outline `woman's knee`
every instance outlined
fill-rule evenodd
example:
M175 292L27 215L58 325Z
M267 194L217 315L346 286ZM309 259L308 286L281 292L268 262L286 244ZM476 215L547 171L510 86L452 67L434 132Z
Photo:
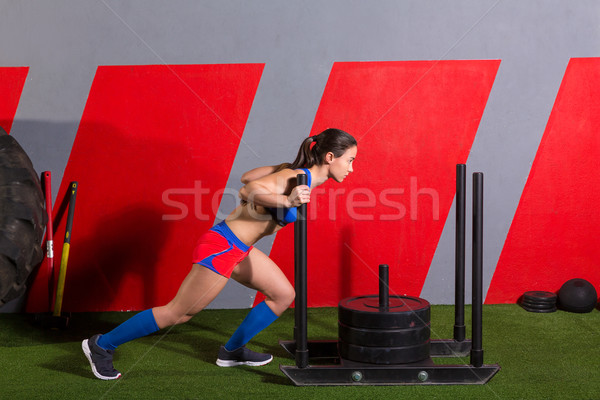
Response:
M295 298L295 292L294 288L290 283L284 287L279 288L273 299L273 300L282 307L288 308L291 305Z
M287 306L289 307L295 299L296 295L296 293L294 287L290 285L288 290L287 293L286 298Z
M174 307L169 304L165 306L158 307L153 310L154 315L157 325L162 329L170 326L182 324L188 322L193 316L193 314L185 313L179 311Z
M187 322L194 316L192 315L187 314L180 316L177 320L175 324L182 324Z

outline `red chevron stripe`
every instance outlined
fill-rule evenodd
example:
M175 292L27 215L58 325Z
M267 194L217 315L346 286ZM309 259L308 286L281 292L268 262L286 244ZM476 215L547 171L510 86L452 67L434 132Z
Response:
M370 62L334 64L313 125L312 135L330 127L337 127L354 135L359 141L355 170L342 184L325 183L318 194L314 193L309 209L316 218L309 221L308 258L309 306L334 306L344 297L377 293L377 266L382 263L389 264L391 291L402 294L419 295L421 291L455 193L455 164L466 161L500 62L496 61L421 61L417 62ZM284 270L289 279L293 281L293 228L288 227L277 234L270 257ZM359 207L359 201L373 206Z
M80 183L74 221L63 309L68 311L138 310L169 302L191 267L192 250L199 235L212 226L221 196L218 191L225 187L244 129L263 69L263 64L242 64L238 65L108 66L98 67L59 192L63 195L69 182L75 180ZM56 235L57 241L64 236L64 217Z
M0 92L3 96L0 96L0 126L9 134L18 105L29 69L28 67L0 67Z
M532 290L557 291L564 282L572 278L585 278L600 289L600 248L597 243L600 232L600 215L596 201L600 196L600 176L598 172L600 153L600 58L581 58L570 60L510 229L486 298L486 303L515 303L525 291Z

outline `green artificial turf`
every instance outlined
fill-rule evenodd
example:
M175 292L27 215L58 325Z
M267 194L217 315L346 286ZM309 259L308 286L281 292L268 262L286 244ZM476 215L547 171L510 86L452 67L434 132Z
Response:
M0 399L310 399L485 399L600 399L600 312L596 310L587 314L574 314L561 311L545 314L527 312L516 305L486 305L484 309L483 343L485 363L499 363L502 369L488 384L463 386L376 386L346 387L294 387L279 370L279 364L293 365L294 361L278 345L278 339L291 339L293 326L293 310L289 310L275 323L256 337L248 346L254 350L270 352L276 357L273 363L262 367L219 368L214 363L219 346L225 342L246 314L248 310L204 310L187 323L120 346L115 356L115 367L124 374L118 381L102 381L93 377L87 361L81 351L81 340L99 332L105 332L130 317L133 313L96 313L74 314L67 329L61 331L42 329L34 324L32 316L23 314L0 314L0 355L2 363L0 379ZM337 335L337 311L333 308L309 309L309 338L314 339L334 339ZM454 310L452 306L432 306L431 339L452 337ZM463 363L469 360L445 359L444 363ZM471 309L467 307L467 325Z

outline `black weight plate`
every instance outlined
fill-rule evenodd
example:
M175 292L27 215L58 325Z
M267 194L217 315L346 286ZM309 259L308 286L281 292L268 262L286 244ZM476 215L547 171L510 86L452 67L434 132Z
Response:
M430 336L430 328L429 324L412 328L400 329L374 329L350 327L340 322L338 322L338 329L339 339L347 343L364 346L385 347L389 347L408 346L421 344L429 340Z
M523 297L522 300L523 301L540 304L556 304L557 300L556 298L552 299L553 298L547 299L538 299L527 297Z
M524 297L528 297L540 299L547 298L554 298L554 300L557 296L556 293L547 291L528 291L524 293Z
M538 309L533 308L525 306L522 306L522 308L529 312L542 313L549 313L557 311L557 307Z
M556 305L558 303L555 301L535 301L527 299L523 299L521 303L523 304L540 305L545 306L549 306L551 307Z
M389 306L388 311L383 311L379 309L379 296L374 295L347 298L340 301L338 308L338 321L350 327L376 329L402 329L428 325L430 321L430 304L426 300L415 297L394 295L389 297Z
M372 364L402 364L415 362L424 360L430 358L430 344L429 340L424 343L417 345L401 347L374 347L354 345L346 343L340 340L338 343L340 357L348 360Z
M556 307L556 303L543 304L528 302L530 301L524 301L521 304L522 306L526 306L532 308L542 308L540 309L547 308L551 308Z
M549 307L553 307L557 305L557 303L556 302L548 303L535 302L528 300L524 300L519 304L531 306Z
M523 298L525 300L529 300L539 302L556 302L557 296L555 293L544 291L529 291L524 293Z
M522 304L523 303L535 304L540 305L548 305L552 306L557 304L557 302L556 300L552 301L539 301L526 298L521 299Z

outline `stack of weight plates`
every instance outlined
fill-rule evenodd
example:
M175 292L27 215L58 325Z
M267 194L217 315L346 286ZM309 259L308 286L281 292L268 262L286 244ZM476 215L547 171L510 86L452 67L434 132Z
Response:
M521 305L525 310L530 312L545 313L555 312L557 309L557 296L555 293L544 291L529 291L524 293L522 298Z
M428 301L417 297L390 295L388 307L384 309L380 308L378 295L347 298L341 301L338 308L339 326L339 335L338 348L342 359L372 364L399 364L410 363L424 360L430 358L430 305Z

